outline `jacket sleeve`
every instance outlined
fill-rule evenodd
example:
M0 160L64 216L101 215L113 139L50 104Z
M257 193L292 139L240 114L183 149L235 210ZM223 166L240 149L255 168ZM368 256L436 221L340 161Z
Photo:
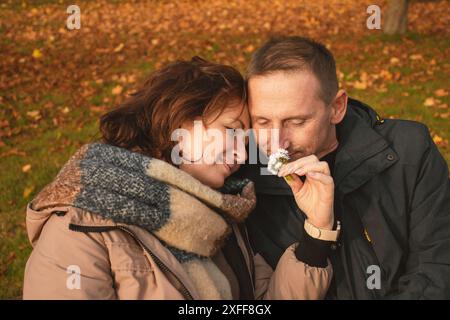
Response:
M399 277L397 290L390 293L389 298L400 299L448 299L450 295L450 182L447 164L428 133L428 147L423 157L418 173L409 216L409 254L406 265L406 271Z
M275 270L270 267L261 255L258 254L254 256L255 272L255 295L256 299L273 300L304 300L323 299L327 292L331 282L332 276L332 268L329 262L326 267L312 267L298 259L295 252L298 244L294 244L288 247L280 259Z
M46 299L64 300L69 299L74 300L83 299L116 299L108 256L102 236L98 234L88 234L68 231L65 218L52 215L46 223L38 241L34 243L34 248L26 264L24 280L23 299L31 299L35 300Z

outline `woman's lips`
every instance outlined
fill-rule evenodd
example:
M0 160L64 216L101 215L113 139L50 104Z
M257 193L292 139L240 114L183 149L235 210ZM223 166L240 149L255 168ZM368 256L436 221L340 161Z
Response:
M237 166L236 164L231 165L224 163L223 165L229 173L230 174L234 173L235 170Z
M231 173L232 169L229 165L225 163L226 164L223 164L227 171Z

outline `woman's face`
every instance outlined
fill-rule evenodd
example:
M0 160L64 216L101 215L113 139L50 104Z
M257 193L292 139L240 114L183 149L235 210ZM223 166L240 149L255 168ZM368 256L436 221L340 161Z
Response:
M183 162L179 168L190 174L204 184L214 188L218 188L222 187L226 178L239 169L240 163L244 162L247 156L245 147L248 140L245 134L249 127L249 117L247 105L239 104L231 104L218 116L211 116L203 123L200 118L197 123L187 123L182 127L189 132L190 140L183 137L180 141L179 148L182 153Z

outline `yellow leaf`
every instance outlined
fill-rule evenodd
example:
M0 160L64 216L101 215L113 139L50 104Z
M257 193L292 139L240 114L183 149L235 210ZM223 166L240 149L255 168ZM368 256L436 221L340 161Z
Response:
M438 136L440 135L435 134L433 137L433 141L437 144L439 144L443 141L442 137Z
M254 51L254 49L255 49L253 45L250 45L246 47L245 50L246 52L250 53Z
M427 98L424 103L424 106L429 107L434 106L436 104L436 100L432 97L428 98Z
M392 64L396 64L399 63L400 60L398 58L394 57L393 56L390 60L391 65Z
M391 73L387 70L382 70L379 75L385 80L391 80L393 76L392 77L392 73Z
M115 95L120 95L122 93L123 89L123 87L119 85L118 85L112 89L112 94Z
M26 187L23 192L23 196L24 198L28 198L31 193L33 192L34 188L34 186L30 186L32 187Z
M447 91L444 89L439 89L435 91L434 92L435 96L439 97L443 97L448 95L448 91Z
M133 83L136 82L136 75L132 74L133 75L129 75L127 79L128 84L129 83Z
M409 58L412 60L419 60L423 59L422 55L420 54L413 54L412 56L411 54Z
M356 89L363 90L367 88L367 83L365 82L359 81L355 81L353 84L354 88Z
M38 49L34 49L32 54L33 58L38 59L40 59L42 56L42 52Z
M39 120L41 117L40 112L37 110L32 110L34 111L29 111L25 114L28 114L26 115L34 119L35 120Z
M92 106L91 105L90 110L97 113L101 113L105 112L107 108L104 106Z
M121 43L114 49L114 53L115 51L116 53L121 51L124 47L124 45L125 44Z
M27 164L22 167L22 172L26 173L26 172L30 171L31 167L31 165L29 164Z

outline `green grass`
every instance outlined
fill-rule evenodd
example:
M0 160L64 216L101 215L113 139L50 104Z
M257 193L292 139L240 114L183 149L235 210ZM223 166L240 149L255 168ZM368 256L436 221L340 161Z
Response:
M442 118L436 115L450 111L450 109L441 110L436 107L425 107L424 103L426 99L433 96L435 91L439 89L448 89L450 83L448 73L445 68L449 69L450 65L439 67L434 73L431 81L412 81L406 84L395 81L388 83L386 92L378 92L370 88L365 90L351 89L347 90L350 96L363 101L376 109L382 117L391 117L419 121L425 123L432 132L448 140L450 136L450 118ZM414 52L423 54L423 65L432 59L436 50L443 52L450 49L450 39L436 35L424 37L414 33L408 33L404 36L371 35L362 40L362 45L377 43L389 44L400 47L406 41L412 41L414 45ZM362 61L356 62L351 59L351 55L338 62L345 66L342 71L347 75L356 70L369 67L368 73L370 73L370 61L374 61L373 54L367 53ZM406 78L416 72L418 68L407 63L400 66L389 66L390 73L400 72L402 78ZM440 150L449 164L450 162L450 147L441 145ZM450 105L450 96L437 98L444 104ZM346 78L347 81L355 80L355 75ZM379 55L377 59L384 59ZM426 65L422 68L426 72Z

